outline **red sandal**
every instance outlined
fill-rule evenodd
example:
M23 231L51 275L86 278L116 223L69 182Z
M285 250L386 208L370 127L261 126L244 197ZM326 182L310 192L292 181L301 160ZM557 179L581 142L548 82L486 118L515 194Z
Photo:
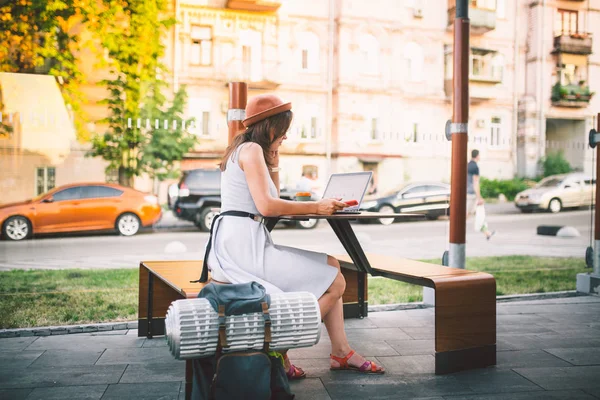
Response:
M341 358L330 354L331 359L335 360L339 363L339 367L330 367L330 370L349 370L356 371L361 373L374 374L381 374L385 373L385 370L380 368L375 362L367 360L363 365L359 367L353 366L348 364L348 360L355 354L355 350L351 350L344 358Z
M285 371L288 378L288 380L299 380L305 378L306 378L306 374L304 370L292 364L289 360L289 359L286 352L284 355L284 361L289 362L290 366L289 370Z

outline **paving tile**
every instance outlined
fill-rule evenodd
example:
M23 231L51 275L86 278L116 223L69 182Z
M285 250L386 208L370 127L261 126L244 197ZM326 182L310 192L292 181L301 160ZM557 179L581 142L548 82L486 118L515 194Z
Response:
M552 333L556 333L551 330L545 327L536 324L523 323L519 324L497 324L497 335L500 336L507 334L511 335L522 334L533 334Z
M168 347L168 345L166 339L162 337L156 337L158 338L150 339L146 339L141 347L146 348L151 348Z
M162 382L158 383L121 384L110 385L102 397L102 400L142 399L147 400L178 400L180 391L181 383L179 382Z
M600 376L600 366L589 366L585 367L579 366L573 367L527 368L517 368L514 371L547 390L572 389L587 389L600 387L598 380Z
M294 381L290 382L290 388L292 393L295 394L295 400L332 400L327 391L321 380L317 378L307 378L298 381Z
M584 389L583 391L591 396L596 399L600 399L600 386L599 386L595 388Z
M0 399L13 400L23 400L27 398L27 396L31 393L32 389L0 389Z
M139 338L122 335L118 335L96 336L92 337L85 335L74 334L68 335L41 337L27 347L27 350L49 350L72 349L76 348L90 350L99 350L115 348L141 347L146 338Z
M399 355L389 344L382 340L372 341L362 341L352 340L351 343L353 349L359 354L365 357L380 356L388 356Z
M396 340L411 339L408 335L399 328L378 328L374 329L356 329L348 330L346 334L351 345L353 344L353 341L363 341L380 340L384 341L389 339L392 340Z
M600 338L596 339L588 338L572 338L559 336L559 337L554 336L550 337L546 336L542 337L534 335L506 335L498 338L498 340L517 349L534 349L557 348L567 348L600 347Z
M475 393L494 393L513 392L543 390L539 386L512 370L501 369L494 367L460 372L452 375L460 382L471 389Z
M570 363L579 366L583 366L600 365L600 348L568 348L564 349L545 349L545 351ZM548 366L545 363L541 365Z
M22 388L45 387L80 385L106 384L117 383L125 369L125 365L109 365L105 366L82 366L70 367L40 368L30 367L24 370L3 370L0 374L0 388Z
M353 318L351 319L345 319L344 321L344 325L346 330L353 329L368 329L377 328L377 326L372 322L370 318L358 319Z
M119 383L132 383L155 382L185 381L185 362L181 362L180 365L174 365L170 363L166 364L162 363L158 364L134 364L128 365Z
M436 398L445 394L469 394L473 392L451 376L437 376L429 374L404 376L400 375L370 375L348 372L343 372L333 378L326 377L320 378L332 399L399 399Z
M435 374L435 357L431 355L410 355L406 356L376 357L382 363L386 370L386 375L398 374L402 375L413 374Z
M527 324L531 323L535 323L541 325L544 323L552 323L553 321L544 316L524 314L510 314L506 315L497 315L497 325L510 324L527 323Z
M0 353L0 366L5 366L12 369L22 369L26 368L31 365L34 361L44 353L43 351L4 351Z
M514 351L497 351L497 368L518 368L537 367L541 365L550 367L571 366L569 363L542 350L518 350Z
M94 365L102 354L104 350L88 350L70 349L68 350L47 350L33 362L32 366L39 367L75 366L82 365Z
M431 324L421 319L413 318L408 316L402 317L395 317L391 316L389 317L381 317L373 318L369 317L371 322L376 326L380 328L392 328L415 327L419 327Z
M122 348L120 349L107 349L97 361L95 365L122 364L135 364L158 363L176 365L185 362L180 360L176 360L171 354L167 348Z
M109 385L86 385L84 386L71 386L57 387L35 388L27 398L27 400L62 400L66 399L81 400L96 400L101 399L108 386Z
M487 394L483 394L460 396L445 396L444 399L451 400L544 400L548 399L565 400L593 400L594 397L580 390L572 390L570 391L540 391L530 392Z
M39 339L39 337L35 337L24 337L6 338L0 339L0 352L7 351L16 351L23 350L34 342Z
M402 356L409 355L420 355L435 354L435 340L418 340L414 339L412 340L387 340L386 342L395 350Z
M435 337L435 330L433 326L428 326L426 327L405 327L401 328L409 337L406 338L408 339L410 338L419 340L434 339ZM403 339L401 338L395 338L398 339Z
M293 349L289 350L288 354L291 360L302 359L325 358L329 357L331 350L331 345L327 342L321 342L314 346L306 348Z

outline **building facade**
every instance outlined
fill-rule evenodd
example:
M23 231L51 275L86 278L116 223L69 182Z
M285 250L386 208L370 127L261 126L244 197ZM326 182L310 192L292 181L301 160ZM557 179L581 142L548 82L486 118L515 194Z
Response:
M444 123L451 118L454 0L448 0L442 8L436 2L385 0L303 0L271 1L178 0L175 13L181 23L169 34L167 63L172 70L174 86L186 84L190 98L187 114L196 118L200 144L183 164L183 169L215 166L227 143L228 81L247 81L250 96L272 91L293 102L294 122L282 151L283 185L292 186L304 170L316 171L322 186L329 172L373 170L381 192L410 180L450 180L450 143L443 137ZM599 18L595 1L472 0L470 7L471 36L470 79L470 146L482 152L482 173L489 177L536 176L540 159L549 151L561 150L576 169L589 169L584 136L591 125L596 100L593 94L596 63L591 31Z

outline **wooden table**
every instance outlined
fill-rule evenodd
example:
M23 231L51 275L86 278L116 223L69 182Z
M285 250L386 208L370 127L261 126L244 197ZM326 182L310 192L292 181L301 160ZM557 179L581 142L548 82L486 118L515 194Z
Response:
M362 318L368 315L368 305L366 301L367 274L379 275L371 266L352 228L350 221L357 220L370 220L382 218L393 218L397 219L406 218L425 217L421 214L393 213L363 212L359 213L338 213L331 215L285 215L278 217L265 219L265 224L268 230L272 230L279 220L293 220L326 219L351 259L353 271L347 267L342 270L347 283L344 298L344 318Z

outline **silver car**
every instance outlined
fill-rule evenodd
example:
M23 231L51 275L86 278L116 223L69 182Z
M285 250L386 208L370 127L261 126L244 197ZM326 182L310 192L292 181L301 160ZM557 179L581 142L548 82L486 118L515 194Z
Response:
M596 180L590 176L582 173L570 173L566 174L549 176L541 181L534 187L526 190L517 194L515 198L515 205L523 212L531 212L537 210L546 210L556 214L565 208L573 208L585 206L589 206L595 199L595 190Z

